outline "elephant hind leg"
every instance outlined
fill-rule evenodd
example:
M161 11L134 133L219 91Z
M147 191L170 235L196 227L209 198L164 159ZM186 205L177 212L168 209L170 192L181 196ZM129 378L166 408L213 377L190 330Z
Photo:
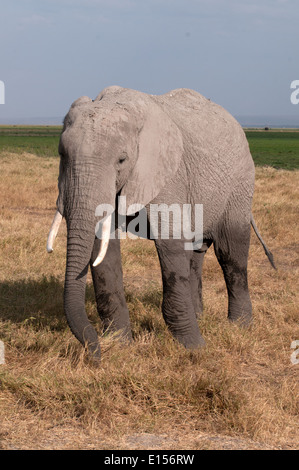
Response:
M225 216L223 221L218 228L218 233L214 243L215 253L224 275L228 294L228 318L232 321L236 321L245 326L250 324L252 320L252 307L248 288L247 269L248 256L250 241L250 234L251 228L250 223L250 219L245 217L240 222L240 212L235 212L230 209Z
M202 271L204 258L205 254L212 242L210 240L204 242L202 247L199 251L194 251L191 258L190 265L191 270L190 273L190 279L192 298L194 308L197 318L199 318L203 311L202 288Z

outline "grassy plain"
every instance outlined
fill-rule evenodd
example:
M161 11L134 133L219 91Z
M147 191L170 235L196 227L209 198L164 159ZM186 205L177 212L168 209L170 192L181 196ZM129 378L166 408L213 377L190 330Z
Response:
M57 155L58 144L62 126L0 126L0 150L5 150L9 152L20 153L26 152L38 155L39 156L53 156Z
M290 170L295 169L299 169L299 130L271 130L267 131L255 130L245 130L246 134L254 160L256 165L268 165L277 168L281 168Z
M253 210L258 227L274 254L278 271L271 268L256 237L252 236L249 264L249 280L254 312L254 324L248 331L228 324L226 317L227 299L224 281L212 249L206 255L203 279L204 313L199 323L207 344L203 350L190 352L175 343L166 329L160 312L162 295L159 265L153 242L126 240L122 243L123 268L127 301L130 310L135 343L127 347L122 347L110 338L102 338L103 362L97 369L87 361L81 347L73 337L64 318L62 301L66 246L66 231L64 222L52 255L46 254L45 245L48 231L55 209L58 167L57 149L51 155L40 148L50 140L57 143L58 135L32 137L36 141L12 140L0 149L0 246L1 260L0 283L0 339L5 342L6 364L0 366L0 449L171 449L280 448L291 449L298 448L299 409L298 394L299 365L291 363L291 342L299 339L298 317L299 249L298 207L299 187L299 172L258 166ZM93 289L90 276L87 287L87 313L101 335L101 329L95 306ZM257 144L264 139L252 134L256 154L264 154ZM287 166L291 155L282 153L281 164ZM297 149L295 164L292 156L292 167L298 168L299 153Z
M299 169L299 129L292 129L288 130L278 129L266 131L255 129L245 129L245 131L255 163L260 166L267 165L284 169ZM39 156L53 156L57 155L58 144L62 126L0 126L0 149L10 152L17 153L21 153L26 152L35 154Z

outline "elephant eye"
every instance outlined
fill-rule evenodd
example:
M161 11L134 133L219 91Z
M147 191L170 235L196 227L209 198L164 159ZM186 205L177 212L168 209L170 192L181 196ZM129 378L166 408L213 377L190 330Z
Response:
M119 159L118 163L120 164L124 163L127 158L127 156L126 155L122 155Z

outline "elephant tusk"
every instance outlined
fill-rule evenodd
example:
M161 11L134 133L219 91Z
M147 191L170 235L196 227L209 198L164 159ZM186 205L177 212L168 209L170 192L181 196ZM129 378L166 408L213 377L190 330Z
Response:
M49 233L47 241L47 249L48 253L52 253L53 251L53 244L57 235L59 228L60 225L62 220L62 216L59 211L56 211Z
M103 260L106 254L108 248L110 236L112 215L109 215L104 222L102 226L101 241L99 252L97 257L93 263L93 267L95 267L99 265Z

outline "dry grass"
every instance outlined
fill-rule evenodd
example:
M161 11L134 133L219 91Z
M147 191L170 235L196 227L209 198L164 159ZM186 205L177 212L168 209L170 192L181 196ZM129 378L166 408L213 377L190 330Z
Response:
M276 257L278 271L271 268L256 238L252 237L249 266L249 276L254 312L254 326L245 331L228 324L226 319L227 299L223 277L212 250L207 253L204 269L204 314L199 324L208 346L202 351L188 352L174 342L166 329L160 313L161 285L159 266L153 243L149 241L124 241L122 247L125 282L135 341L130 347L122 347L110 338L103 338L103 359L100 369L91 365L67 327L62 308L66 234L65 225L59 234L53 255L46 255L45 244L55 205L58 162L55 158L41 158L28 154L18 155L2 153L0 160L1 185L0 190L1 210L0 337L6 344L6 365L0 367L0 448L36 449L41 448L96 448L100 449L149 448L187 449L220 448L296 448L298 440L298 382L299 366L290 363L290 343L299 338L298 321L299 242L298 211L299 173L264 168L258 169L254 205L254 213L259 229ZM87 312L100 330L90 277L87 289Z

